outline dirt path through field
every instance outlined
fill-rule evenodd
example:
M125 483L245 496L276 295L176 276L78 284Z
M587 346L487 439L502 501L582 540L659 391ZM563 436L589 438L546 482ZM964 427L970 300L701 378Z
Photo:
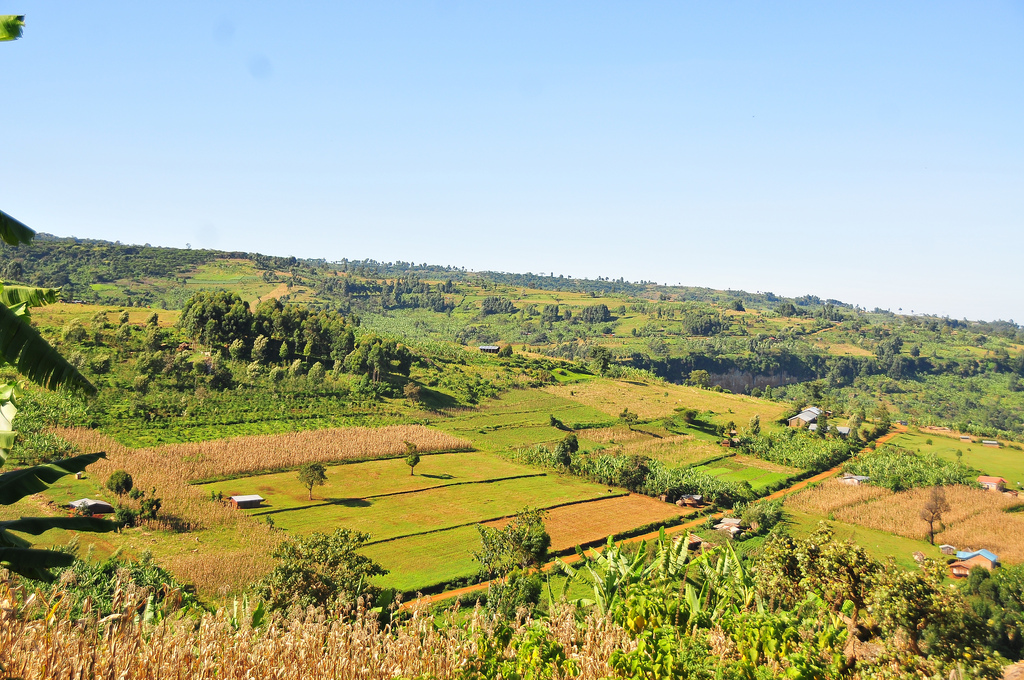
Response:
M408 609L419 606L423 606L460 597L464 595L487 590L491 581L481 583L433 595L428 595L403 603L401 609ZM755 502L778 499L800 491L809 485L829 478L839 473L842 466L840 465L759 499ZM719 512L709 516L703 516L697 519L664 529L666 535L675 535L704 524L710 518L719 519L725 516L725 512ZM656 531L618 541L620 545L652 541L659 537L660 532ZM885 443L897 435L907 431L906 426L894 425L889 432L876 440L876 445ZM581 560L580 556L574 553L560 559L568 565ZM551 562L541 566L540 572L550 572L556 568L557 563ZM865 447L859 453L870 451L871 447ZM598 548L592 548L591 552L599 552Z

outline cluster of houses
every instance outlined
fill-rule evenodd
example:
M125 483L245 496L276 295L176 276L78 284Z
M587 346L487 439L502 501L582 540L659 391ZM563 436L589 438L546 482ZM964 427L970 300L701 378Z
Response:
M823 415L829 419L832 415L832 411L823 411L818 407L814 406L810 406L788 420L789 427L798 428L805 428L811 431L817 431L819 417ZM844 438L850 436L851 428L844 426L828 426Z

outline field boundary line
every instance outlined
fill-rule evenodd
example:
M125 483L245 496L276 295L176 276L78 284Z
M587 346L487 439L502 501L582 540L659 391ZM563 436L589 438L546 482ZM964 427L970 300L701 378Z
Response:
M191 486L198 486L253 477L296 471L300 469L302 465L277 468L271 468L250 472L243 472L232 475L210 478L203 478L185 482ZM323 463L327 468L380 461L403 459L409 455L403 452L379 457L352 459L354 460L331 461ZM432 451L416 452L422 457L462 453L484 453L475 447L471 446L466 448L457 448Z
M407 610L417 606L434 604L489 589L492 579L477 584L432 595L425 595L402 603L400 610ZM668 537L704 524L710 519L719 519L725 516L725 512L721 511L670 527L665 527L656 531L619 541L617 545L645 542L657 539L662 531ZM842 464L798 482L764 497L757 499L754 503L779 499L797 492L810 484L830 478L840 472ZM907 430L904 427L897 425L889 432L875 440L875 444L884 443ZM577 552L560 560L569 565L582 559ZM557 562L551 561L540 567L538 572L547 572L556 569ZM865 446L858 454L871 450L869 446ZM600 552L596 547L589 550L596 552Z
M469 522L457 525L408 534L364 543L364 546L376 545L395 541L407 538L433 534L471 526L480 525L498 521L504 519L508 519L516 515L505 515ZM541 510L552 510L558 508L588 503L612 498L616 498L630 495L630 492L624 492L613 495L606 496L599 498L591 498L565 502L539 508Z

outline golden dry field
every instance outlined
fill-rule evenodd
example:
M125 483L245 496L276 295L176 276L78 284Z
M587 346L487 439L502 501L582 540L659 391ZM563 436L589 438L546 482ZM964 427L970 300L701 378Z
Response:
M848 487L833 478L792 496L786 504L796 509L918 540L927 540L927 523L920 518L920 513L931 493L931 488L919 488L897 493L865 485ZM950 510L943 515L944 530L936 534L936 543L948 543L962 550L988 549L1010 563L1024 562L1024 512L1006 512L1022 504L1020 500L998 493L962 486L948 486L944 491Z
M393 457L406 453L406 442L415 445L420 453L450 450L466 450L471 446L468 441L419 425L398 425L379 428L358 427L303 431L277 435L257 435L201 442L164 445L153 449L166 466L174 467L177 476L186 481L190 481L296 467L310 462L333 463Z
M113 609L124 614L97 621L96 615L73 618L58 604L47 621L47 603L35 598L31 611L22 612L6 583L0 582L0 664L6 677L49 679L64 678L117 678L121 680L249 680L254 677L281 680L357 679L380 680L401 677L462 678L468 665L478 658L480 646L495 636L492 623L481 609L455 620L452 612L443 626L428 612L416 609L410 618L382 628L374 615L361 608L350 618L339 612L302 612L287 620L278 618L257 628L234 624L232 606L221 606L216 613L203 612L197 619L170 617L154 625L142 623L132 613L144 609L149 591L118 587ZM546 623L552 642L565 648L579 670L572 676L581 680L596 680L614 675L607 661L614 649L633 650L637 643L607 617L579 612L570 606L559 609ZM529 618L510 622L516 636L533 623Z
M731 419L738 425L743 426L756 415L760 416L763 427L779 418L787 408L785 404L759 400L749 396L723 393L667 383L657 384L615 380L597 380L584 383L561 386L549 386L544 388L547 392L587 405L615 418L627 407L644 419L662 418L673 415L675 408L692 408L702 411L714 411L716 421L723 423Z
M103 305L57 303L32 309L32 320L40 326L60 327L72 319L76 319L87 325L98 312L102 312L110 324L116 325L121 312L119 308ZM181 310L167 310L151 308L125 308L129 315L129 323L141 326L145 324L153 313L157 313L160 327L170 327L177 323Z
M604 540L607 536L628 531L651 523L664 521L674 517L685 516L696 511L691 508L684 508L639 494L621 496L559 507L548 511L544 525L551 538L551 549L558 551L594 541ZM486 524L495 527L504 526L509 520L505 519Z

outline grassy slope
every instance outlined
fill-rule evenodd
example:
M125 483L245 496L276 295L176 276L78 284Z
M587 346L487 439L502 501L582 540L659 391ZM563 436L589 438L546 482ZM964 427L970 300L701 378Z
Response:
M905 433L893 438L891 444L923 453L934 453L947 460L956 460L956 452L961 450L963 463L988 475L1001 476L1008 480L1008 488L1024 486L1024 451L1007 447L993 448L936 434L924 433Z

